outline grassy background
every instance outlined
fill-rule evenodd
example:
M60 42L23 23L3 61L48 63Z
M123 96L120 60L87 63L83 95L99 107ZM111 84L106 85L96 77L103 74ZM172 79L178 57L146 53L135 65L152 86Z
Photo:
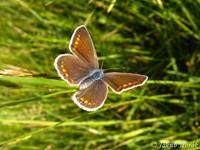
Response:
M98 150L107 149L159 149L159 146L153 148L152 142L173 143L179 144L188 143L200 143L200 119L199 115L200 111L200 18L200 0L189 0L185 1L177 0L131 0L127 1L105 0L35 0L0 0L0 7L0 122L0 143L1 149L25 149L36 150L43 149L47 150L60 149L94 149ZM101 64L104 60L104 68L121 68L117 71L142 73L149 76L149 81L142 87L117 95L111 91L103 108L94 112L86 112L77 107L71 100L71 95L78 89L70 87L58 77L53 64L55 57L60 54L69 53L68 44L74 29L81 24L86 24L92 36Z

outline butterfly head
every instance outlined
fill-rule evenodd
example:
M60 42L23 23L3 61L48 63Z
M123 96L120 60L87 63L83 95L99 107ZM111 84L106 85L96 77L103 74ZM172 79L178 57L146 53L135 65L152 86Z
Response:
M103 78L104 74L103 70L101 69L95 69L91 71L89 76L91 76L91 78L95 80L99 80Z

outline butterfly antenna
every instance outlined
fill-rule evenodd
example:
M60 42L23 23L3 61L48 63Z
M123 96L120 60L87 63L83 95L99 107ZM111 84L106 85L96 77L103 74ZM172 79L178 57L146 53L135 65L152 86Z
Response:
M104 60L102 60L102 62L100 68L101 69L103 69Z
M114 68L104 69L104 71L112 71L117 70L118 71L123 69L123 70L127 68L125 67L121 67L117 68L118 67Z

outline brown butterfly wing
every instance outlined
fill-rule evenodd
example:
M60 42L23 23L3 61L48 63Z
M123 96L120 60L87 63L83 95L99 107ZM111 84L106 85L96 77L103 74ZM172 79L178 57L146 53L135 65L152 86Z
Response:
M71 39L69 46L70 50L82 60L87 63L87 64L93 68L98 68L98 62L95 48L94 47L93 42L89 33L84 25L83 25L79 27L74 31L74 32Z
M79 91L74 94L72 98L75 103L81 108L87 111L94 111L98 109L103 106L105 100L107 96L108 88L108 86L103 82L105 81L99 80L95 80L90 86L85 89Z
M63 55L59 55L55 60L54 64L57 71L61 78L68 82L70 84L79 84L83 78L87 76L89 74L89 70L91 69L89 66L76 56L69 54L61 54Z
M142 85L147 81L148 77L144 75L129 73L122 73L116 72L112 72L110 73L105 73L103 80L109 85L114 92L119 93Z

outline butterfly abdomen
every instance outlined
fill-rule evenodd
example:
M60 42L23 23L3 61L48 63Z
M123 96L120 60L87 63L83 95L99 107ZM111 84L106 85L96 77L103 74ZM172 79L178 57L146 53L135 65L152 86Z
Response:
M96 80L91 77L89 77L87 78L82 81L81 82L79 86L80 90L86 89L88 87Z

